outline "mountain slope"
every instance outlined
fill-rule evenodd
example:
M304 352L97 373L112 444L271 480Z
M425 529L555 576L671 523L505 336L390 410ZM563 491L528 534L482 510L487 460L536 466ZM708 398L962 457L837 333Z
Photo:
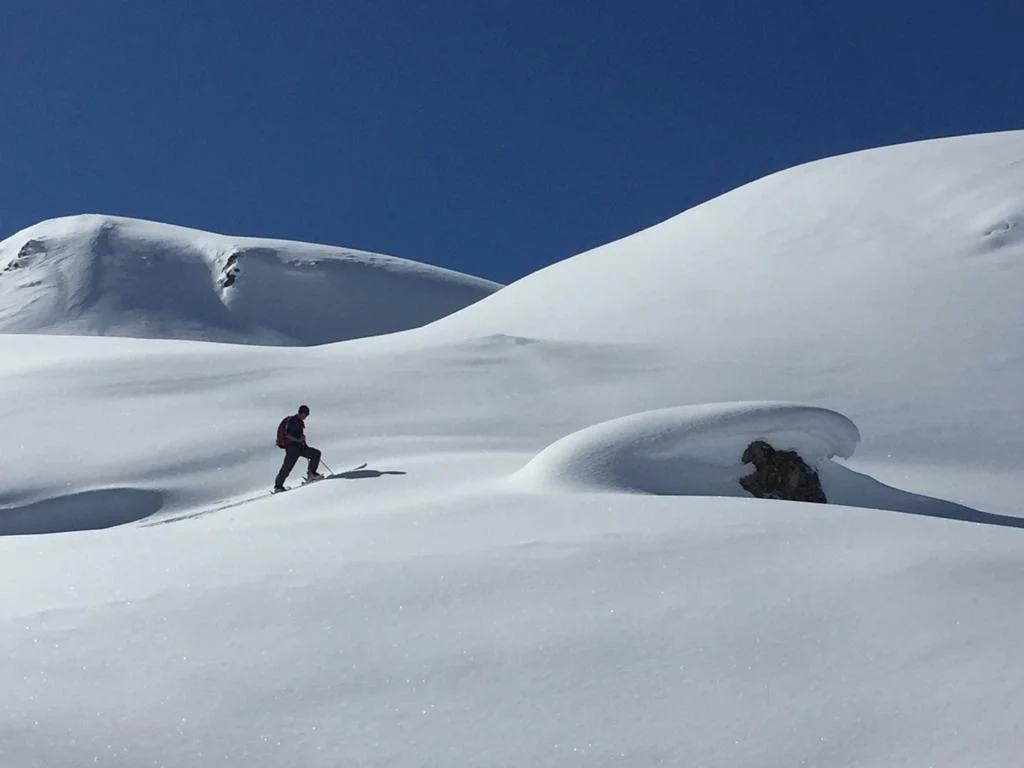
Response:
M462 308L499 288L496 284L440 268L392 257L325 246L267 239L229 237L163 224L107 216L85 215L42 222L0 242L0 332L107 335L293 345L311 345L414 328Z
M870 150L816 161L762 178L638 233L555 264L515 282L500 293L438 324L447 329L539 337L664 343L686 349L702 349L712 337L708 322L733 317L744 336L731 342L756 350L767 340L776 348L800 347L843 330L866 346L877 340L874 331L936 329L943 340L968 345L975 340L943 299L951 291L972 302L980 320L994 317L999 326L1006 325L1006 290L996 290L1010 280L1020 285L1024 267L1024 131L936 140Z
M872 150L816 161L755 181L646 230L540 270L479 303L424 329L441 338L490 334L637 345L661 350L679 376L675 384L680 403L775 399L824 404L847 414L865 430L867 451L884 435L883 454L944 454L944 440L980 460L1014 465L1022 458L1018 428L1024 346L1024 131L936 140ZM942 440L920 440L923 433Z

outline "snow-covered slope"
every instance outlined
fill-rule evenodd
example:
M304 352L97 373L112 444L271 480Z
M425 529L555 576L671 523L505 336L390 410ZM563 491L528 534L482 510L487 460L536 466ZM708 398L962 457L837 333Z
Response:
M464 307L496 290L499 285L452 271L392 257L325 246L277 240L229 237L175 226L108 216L84 215L41 222L0 242L0 332L87 334L292 345L311 345L414 328Z
M694 351L718 348L723 341L754 353L768 346L776 354L791 354L817 343L843 344L873 352L881 336L917 333L925 343L945 342L950 353L976 349L977 342L999 343L984 333L992 324L1018 331L1021 314L1008 312L1007 280L1018 285L1024 270L1024 131L944 139L871 150L809 163L758 180L643 231L542 269L509 286L506 290L439 324L447 329L564 339L659 343ZM743 334L723 340L712 323L728 321ZM956 310L965 305L973 310L968 318Z
M439 322L431 329L443 336L489 334L622 343L657 348L674 358L678 403L776 399L823 404L845 413L864 429L867 451L941 458L956 444L962 458L1017 466L1021 441L1016 425L1022 401L1021 371L1024 347L1024 131L931 141L868 151L814 162L766 177L634 235L574 257L530 275L481 302ZM646 407L674 404L650 401Z
M710 768L1019 765L1024 668L1015 663L1024 621L1016 606L1024 586L1024 400L1020 217L1024 172L1024 133L1008 133L891 148L822 161L759 181L638 235L552 267L426 328L307 349L137 339L0 335L0 423L8 425L0 456L0 765L551 766L702 765ZM816 456L829 505L756 500L739 491L731 458L754 435ZM281 456L271 443L278 420L303 401L313 408L306 428L338 477L288 494L267 495ZM719 468L702 477L693 460Z

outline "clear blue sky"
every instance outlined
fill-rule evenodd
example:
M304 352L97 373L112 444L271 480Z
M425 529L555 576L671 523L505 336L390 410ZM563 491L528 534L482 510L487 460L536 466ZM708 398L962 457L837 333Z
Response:
M574 253L641 229L737 185L796 163L860 148L937 136L1024 127L1024 2L678 0L674 2L582 0L365 0L326 2L230 0L3 0L0 4L0 238L42 219L78 212L104 212L165 221L222 232L326 242L405 256L507 281Z

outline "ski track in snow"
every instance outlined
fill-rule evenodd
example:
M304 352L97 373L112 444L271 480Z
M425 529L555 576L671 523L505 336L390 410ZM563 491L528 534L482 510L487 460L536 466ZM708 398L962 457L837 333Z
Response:
M262 492L239 499L231 500L208 509L192 512L150 522L144 524L145 527L175 523L187 520L193 520L213 514L230 510L266 498L269 492ZM349 470L337 474L327 475L322 479L327 480L351 477L358 477L360 472L366 468L368 464L364 463ZM302 482L297 485L290 487L286 487L286 490L296 490L310 483ZM400 472L393 472L390 474L403 474Z

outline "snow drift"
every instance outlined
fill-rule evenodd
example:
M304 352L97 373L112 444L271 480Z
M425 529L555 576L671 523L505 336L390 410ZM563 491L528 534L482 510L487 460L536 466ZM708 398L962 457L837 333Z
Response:
M738 481L752 469L740 459L746 447L755 440L765 440L778 450L794 450L810 465L817 467L834 456L851 457L860 438L856 425L846 417L828 409L785 403L723 403L669 408L631 415L585 428L550 445L514 476L516 485L534 490L627 491L667 495L747 496Z
M283 345L312 345L403 330L422 325L471 304L501 287L495 283L403 259L327 246L268 239L229 237L175 226L109 216L85 215L42 222L0 242L0 332L80 334L189 339Z
M780 451L795 451L817 473L830 504L891 511L1011 527L1024 527L1024 520L986 513L942 499L897 489L831 460L851 458L861 438L858 428L850 419L830 409L789 403L710 403L669 408L629 415L588 427L561 439L539 452L529 463L510 477L510 488L535 493L604 492L688 496L750 497L739 481L753 471L752 465L741 460L745 448L753 442L762 439Z

